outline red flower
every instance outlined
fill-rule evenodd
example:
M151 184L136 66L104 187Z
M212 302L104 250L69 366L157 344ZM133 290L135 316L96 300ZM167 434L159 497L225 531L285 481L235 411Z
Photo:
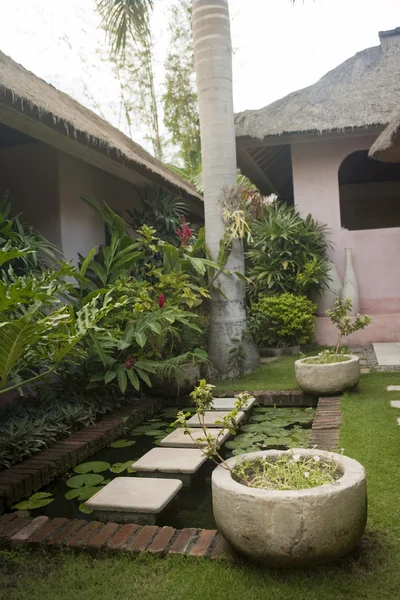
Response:
M179 236L181 243L183 247L187 246L190 239L192 238L193 234L191 229L187 223L187 222L184 216L182 219L181 229L180 227L177 231L178 238Z
M158 305L160 309L162 309L165 303L165 296L161 293L158 298Z
M130 369L136 361L136 359L134 358L129 358L124 365L126 369Z

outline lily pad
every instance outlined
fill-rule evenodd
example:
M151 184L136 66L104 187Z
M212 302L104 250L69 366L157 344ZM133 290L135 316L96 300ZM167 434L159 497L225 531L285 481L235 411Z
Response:
M107 480L103 480L100 485L105 486L103 485L108 485L111 481L111 479L105 479Z
M100 484L104 479L103 475L96 474L92 474L83 474L74 476L70 478L66 481L66 485L71 488L79 488L83 486L91 487Z
M135 472L131 469L131 465L135 462L132 460L128 461L124 462L126 463L115 463L115 464L111 466L110 471L117 474L124 472L126 470L130 473Z
M53 497L53 494L48 492L37 492L30 496L29 500L39 500L47 498Z
M79 505L79 511L85 514L87 514L89 515L93 513L93 509L90 509L83 503Z
M52 494L47 493L43 492L40 492L35 494L28 499L20 502L12 506L13 509L20 510L34 510L45 506L53 502L54 498Z
M74 488L72 489L71 489L65 493L65 497L67 500L71 500L75 498L77 498L81 495L82 491L83 488Z
M88 487L80 488L81 492L81 493L78 498L79 502L80 501L88 500L90 498L101 489L103 489L101 487L97 487L93 486L95 487Z
M95 473L100 473L109 469L110 467L110 463L101 461L94 461L90 462L83 463L75 467L74 470L77 473L82 474L86 474L90 472Z
M135 444L137 442L133 440L121 439L115 441L110 444L110 447L115 448L123 448L131 446Z

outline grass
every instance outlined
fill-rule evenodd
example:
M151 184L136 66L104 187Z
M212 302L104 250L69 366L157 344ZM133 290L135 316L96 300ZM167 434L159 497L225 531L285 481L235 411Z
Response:
M344 418L340 442L346 454L359 460L367 469L369 493L369 513L368 530L361 544L352 555L335 564L310 570L279 572L242 561L231 562L173 557L161 559L145 556L134 559L130 556L91 556L66 553L25 552L21 551L0 552L0 600L116 600L180 600L188 596L193 600L307 600L393 600L400 597L400 428L395 421L400 412L390 407L389 400L396 398L396 394L386 392L386 385L400 384L400 373L373 373L362 377L360 391L345 395L341 402ZM290 364L285 358L278 363Z
M286 356L267 364L261 365L256 371L237 380L221 382L216 383L215 391L226 391L265 390L269 389L273 390L294 389L298 388L295 378L294 363L300 356Z

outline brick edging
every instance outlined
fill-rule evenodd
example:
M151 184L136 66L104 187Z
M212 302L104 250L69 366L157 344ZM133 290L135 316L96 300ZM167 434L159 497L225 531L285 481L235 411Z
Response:
M339 441L340 428L342 421L342 416L340 408L340 397L321 397L319 399L312 426L312 430L308 446L324 450L332 451L336 449Z
M34 518L22 516L15 512L6 514L0 517L0 548L15 548L20 547L35 548L40 546L52 549L69 548L76 551L84 551L91 552L102 551L110 553L117 552L130 552L135 554L145 552L160 556L179 554L194 557L204 557L212 559L221 558L229 558L232 552L231 548L218 531L202 529L189 529L178 530L171 527L141 526L133 524L101 523L97 521L88 522L80 519L71 520L64 518L50 518L43 516Z
M314 406L317 402L315 397L309 396L305 394L300 389L290 389L286 390L247 390L249 394L255 397L258 404L265 406L290 407L296 406L301 407L307 407ZM213 391L213 397L231 397L236 394L241 393L237 391Z
M0 472L0 515L15 503L37 491L57 477L86 459L124 433L126 423L131 427L139 425L147 418L162 408L164 399L158 398L145 398L136 404L117 410L95 424L75 432L22 462L10 468Z

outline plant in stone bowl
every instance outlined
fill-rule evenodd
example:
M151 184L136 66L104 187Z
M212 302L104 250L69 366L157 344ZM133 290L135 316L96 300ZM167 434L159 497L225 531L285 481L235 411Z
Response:
M351 551L364 533L367 514L367 503L365 470L357 461L341 455L312 449L274 450L254 452L233 457L226 460L221 456L218 440L209 434L204 424L204 414L212 405L212 387L203 380L192 394L198 417L205 436L195 440L187 423L188 414L180 412L175 424L182 426L205 454L219 464L212 474L212 489L214 517L219 530L235 549L248 557L272 566L304 566L320 564L337 559ZM248 393L238 395L234 410L226 415L220 425L235 434L237 430L236 418L238 411L249 398Z
M358 314L354 317L348 315L352 307L351 298L346 298L343 302L337 297L334 310L325 311L327 315L338 330L338 339L333 349L324 351L315 356L300 359L295 362L296 380L299 386L304 392L314 395L334 395L357 387L360 377L360 366L358 357L344 352L341 348L342 339L368 326L372 321L371 316Z

